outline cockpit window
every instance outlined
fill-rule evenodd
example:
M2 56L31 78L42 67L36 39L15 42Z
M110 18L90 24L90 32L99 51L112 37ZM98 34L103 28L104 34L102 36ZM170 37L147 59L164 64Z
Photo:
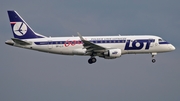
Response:
M159 42L163 42L165 40L161 39L158 39Z

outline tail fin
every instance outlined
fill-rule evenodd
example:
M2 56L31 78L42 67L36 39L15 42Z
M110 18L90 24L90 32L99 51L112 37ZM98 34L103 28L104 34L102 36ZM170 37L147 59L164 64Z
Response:
M22 18L16 11L7 11L8 13L9 18L12 29L12 33L13 31L14 38L23 39L40 38L46 37L45 36L35 33L32 29Z

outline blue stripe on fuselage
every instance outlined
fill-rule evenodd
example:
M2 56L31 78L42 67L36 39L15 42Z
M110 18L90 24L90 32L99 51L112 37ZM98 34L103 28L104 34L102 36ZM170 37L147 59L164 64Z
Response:
M80 44L83 42L81 41L74 41L76 42L72 41L42 41L40 42L33 42L37 45L42 45L55 44L66 44L71 43ZM127 41L125 40L90 40L90 42L99 44L102 43L102 44L105 43L124 43Z
M50 45L55 44L68 44L68 42L71 43L74 41L41 41L39 42L33 42L37 45L45 45L52 44ZM98 44L109 43L126 43L126 40L90 40L90 42ZM83 42L81 41L75 41L75 44L80 44ZM159 44L170 44L167 42L159 42ZM149 41L153 42L156 40L150 40ZM141 41L140 39L139 41Z
M170 44L167 42L159 42L159 44Z

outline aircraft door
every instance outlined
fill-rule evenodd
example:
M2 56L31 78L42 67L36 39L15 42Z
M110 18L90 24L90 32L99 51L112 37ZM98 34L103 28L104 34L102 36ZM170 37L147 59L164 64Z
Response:
M51 39L51 36L48 41L48 48L51 49L53 48L53 43Z
M153 43L153 41L149 41L150 45L150 47L154 47L156 42L156 39ZM148 39L151 40L155 40L153 39Z

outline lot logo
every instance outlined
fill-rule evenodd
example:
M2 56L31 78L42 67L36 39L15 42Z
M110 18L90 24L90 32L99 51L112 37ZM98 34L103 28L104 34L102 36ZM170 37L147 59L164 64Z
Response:
M16 22L14 26L13 25L13 29L14 33L18 36L22 36L25 35L27 31L27 27L26 24L25 24L22 22Z
M142 50L140 49L144 48L145 45L145 50L148 50L150 48L150 44L155 41L154 39L150 40L152 39L147 40L149 39L139 39L141 40L137 40L131 41L133 40L127 40L125 47L124 51L125 50Z

